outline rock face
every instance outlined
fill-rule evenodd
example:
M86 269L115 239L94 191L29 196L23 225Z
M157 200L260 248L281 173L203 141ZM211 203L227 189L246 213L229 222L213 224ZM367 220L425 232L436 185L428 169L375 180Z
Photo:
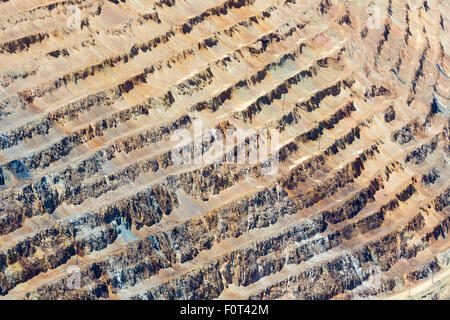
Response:
M61 1L50 4L42 0L9 0L0 3L0 299L340 299L385 298L450 299L450 265L449 102L449 1L333 0L183 0ZM224 135L229 130L243 130L239 140L211 162L178 164L173 157L181 148L173 138L180 131L194 136L181 147L192 152L213 150L219 137L206 134L211 127ZM279 137L272 159L278 155L279 165L273 175L264 174L268 161L238 163L222 160L263 148L262 130L268 130L270 142ZM204 128L199 136L193 134L197 122Z

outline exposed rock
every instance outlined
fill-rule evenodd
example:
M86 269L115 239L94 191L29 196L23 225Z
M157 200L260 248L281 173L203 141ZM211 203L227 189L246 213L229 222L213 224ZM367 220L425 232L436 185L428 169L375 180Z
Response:
M204 1L152 0L64 1L15 5L14 1L0 0L0 12L8 12L0 22L0 293L2 299L335 299L408 298L411 287L414 299L448 299L450 255L448 248L450 221L450 189L449 185L450 125L448 106L449 69L447 24L450 5L444 1L428 0L413 6L409 1L347 1L243 0ZM73 277L69 267L76 267L81 283L75 288L68 285ZM80 19L70 15L71 4L79 8ZM183 163L176 157L183 151Z

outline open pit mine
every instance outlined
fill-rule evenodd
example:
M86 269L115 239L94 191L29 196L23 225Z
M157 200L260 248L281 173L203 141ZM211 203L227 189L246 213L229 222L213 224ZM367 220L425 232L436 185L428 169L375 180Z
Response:
M0 0L0 299L450 299L450 186L449 179L450 2L446 0L67 0ZM228 132L237 133L224 143Z

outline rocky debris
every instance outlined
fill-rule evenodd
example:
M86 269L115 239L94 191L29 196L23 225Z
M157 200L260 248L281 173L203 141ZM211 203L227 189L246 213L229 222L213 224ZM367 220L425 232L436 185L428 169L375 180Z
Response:
M384 118L385 122L390 122L395 119L396 115L395 110L393 106L391 106L385 111Z
M436 258L435 258L430 261L429 261L416 270L407 274L407 279L411 281L416 281L430 277L432 273L433 274L437 272L441 269L438 263Z
M415 123L412 124L410 123L408 124L402 128L394 132L392 136L392 140L402 145L407 143L413 139L415 135L416 131L416 127Z
M421 179L421 183L425 185L433 184L440 176L439 171L437 168L433 168L428 174L424 174Z
M428 143L422 145L418 148L412 151L406 155L405 161L415 163L413 164L418 165L424 162L427 155L433 152L437 147L439 140L439 135L437 135Z
M9 41L1 44L0 47L0 53L4 54L5 53L14 54L14 53L23 51L28 49L33 44L42 42L45 39L49 38L49 34L47 33L36 33L38 34L29 35L19 39Z

